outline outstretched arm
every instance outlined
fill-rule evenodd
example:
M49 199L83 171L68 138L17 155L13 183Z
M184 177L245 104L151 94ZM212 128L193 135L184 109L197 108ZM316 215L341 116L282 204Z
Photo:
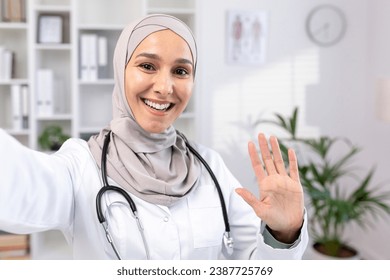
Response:
M266 223L272 235L281 242L288 243L294 242L300 234L300 229L303 223L304 208L303 191L299 178L299 174L297 161L295 153L291 148L288 152L289 162L289 172L286 170L277 139L274 135L269 138L271 149L269 149L268 142L264 134L260 133L258 139L262 160L261 161L253 142L249 142L248 146L248 150L254 172L256 176L259 189L259 199L246 189L240 188L235 190L253 209L258 217Z
M1 177L0 186L0 230L16 233L29 233L52 229L61 229L67 227L72 222L73 208L73 179L70 175L70 170L67 163L71 160L55 155L50 156L46 154L31 150L24 146L0 129L0 173Z

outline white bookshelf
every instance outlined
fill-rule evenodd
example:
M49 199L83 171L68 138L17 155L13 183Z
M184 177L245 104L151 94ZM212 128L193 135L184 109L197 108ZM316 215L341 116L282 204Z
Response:
M164 13L174 15L188 24L195 31L195 22L196 0L41 0L26 0L26 22L0 22L0 45L12 50L15 54L15 73L11 80L0 80L0 127L5 129L12 135L25 145L39 150L38 137L45 127L52 124L60 125L66 133L73 137L87 138L108 124L112 117L111 96L114 84L112 62L114 48L118 37L123 27L134 19L146 14L157 13ZM80 39L83 34L94 34L107 38L107 67L96 80L88 81L81 79L80 68ZM31 251L33 259L64 259L71 258L71 251L67 246L63 237L56 231L35 234L31 235ZM29 118L28 129L14 130L12 123L11 87L16 84L28 86L30 95ZM37 113L37 69L52 69L54 77L54 105L53 114L41 116ZM43 15L56 15L61 17L63 25L61 43L38 43L39 29L39 18ZM191 139L197 139L196 102L196 93L194 93L187 109L174 126L182 131Z
M14 57L13 68L13 74L11 78L3 78L0 74L0 127L4 128L5 130L16 138L25 145L30 146L30 137L31 129L16 129L13 124L13 121L11 89L14 85L26 85L30 87L30 81L28 71L28 66L30 63L28 46L29 34L30 30L29 25L29 18L27 17L25 22L2 22L0 19L0 47L13 52Z

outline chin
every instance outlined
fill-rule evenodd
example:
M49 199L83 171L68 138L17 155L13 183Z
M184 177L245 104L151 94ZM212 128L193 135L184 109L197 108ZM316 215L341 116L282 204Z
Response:
M156 127L146 126L141 127L146 131L150 133L157 134L163 133L169 126L167 127L162 127L160 126Z

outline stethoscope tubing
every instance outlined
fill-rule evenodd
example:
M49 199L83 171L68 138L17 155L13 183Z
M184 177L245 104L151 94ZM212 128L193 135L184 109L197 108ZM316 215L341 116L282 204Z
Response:
M212 179L218 192L218 193L220 200L222 211L225 227L225 232L230 232L230 226L228 218L227 209L224 199L222 191L219 183L214 173L209 165L206 161L197 151L197 150L190 145L187 139L182 133L178 132L181 135L185 142L187 147L197 158L203 165L205 167Z
M127 201L135 218L144 243L145 252L147 256L147 259L150 259L150 254L147 242L143 231L143 227L139 218L136 205L128 193L124 189L114 186L108 184L107 167L106 168L107 156L107 151L110 140L111 131L109 131L105 137L102 150L101 163L101 174L103 182L103 186L99 191L96 197L96 210L98 219L104 228L107 240L111 245L119 261L121 257L113 239L109 231L107 222L102 210L102 195L108 191L112 191L120 193ZM228 248L232 248L233 244L233 240L230 234L230 226L226 206L221 188L215 175L211 168L205 160L189 143L186 137L178 131L177 132L184 140L188 149L189 149L204 166L210 175L214 183L218 193L221 205L225 228L224 242Z

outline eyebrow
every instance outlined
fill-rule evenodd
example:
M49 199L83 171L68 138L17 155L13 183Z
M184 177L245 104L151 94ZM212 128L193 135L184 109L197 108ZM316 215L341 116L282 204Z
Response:
M143 53L138 54L136 57L144 57L157 60L161 60L161 58L160 56L156 54L143 52ZM179 58L174 61L177 63L186 64L190 64L193 68L194 66L192 61L185 58Z

